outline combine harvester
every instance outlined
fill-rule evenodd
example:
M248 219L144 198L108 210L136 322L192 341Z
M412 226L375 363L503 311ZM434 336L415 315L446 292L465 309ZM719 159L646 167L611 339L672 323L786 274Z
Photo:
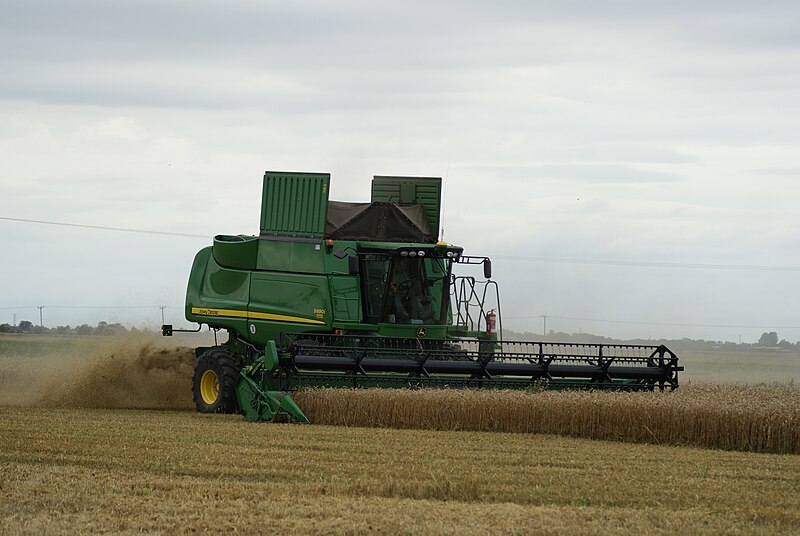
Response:
M491 262L488 258L465 255L462 247L439 241L441 178L375 176L369 204L328 201L330 174L267 172L264 177L259 236L215 236L213 244L196 254L189 278L185 312L187 320L229 333L226 343L198 348L193 380L194 403L202 413L243 413L247 420L309 421L288 393L301 387L428 387L525 389L543 387L638 389L678 388L678 358L664 346L502 341L498 286L491 278ZM454 274L457 265L482 265L484 280ZM178 331L164 324L163 335Z

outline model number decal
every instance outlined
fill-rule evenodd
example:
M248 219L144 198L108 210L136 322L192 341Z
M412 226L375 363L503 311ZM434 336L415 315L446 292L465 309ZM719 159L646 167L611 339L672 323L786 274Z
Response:
M201 308L193 307L190 314L209 317L220 317L241 318L253 320L264 320L316 324L325 324L324 319L325 309L315 309L314 312L318 319L314 319L271 313L253 311L233 310L223 309Z

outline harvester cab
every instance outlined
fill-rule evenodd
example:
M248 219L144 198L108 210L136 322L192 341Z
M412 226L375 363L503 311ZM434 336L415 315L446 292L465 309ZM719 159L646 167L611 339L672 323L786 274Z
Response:
M289 393L302 386L353 387L414 387L529 388L533 386L609 387L631 389L677 387L677 357L663 346L568 344L503 341L498 286L491 278L491 261L485 257L466 256L462 248L439 240L441 193L441 178L374 176L370 203L344 203L329 200L330 174L267 172L264 177L259 235L215 236L214 243L197 253L189 277L185 311L187 320L228 332L228 340L216 346L198 348L192 389L198 412L242 412L248 420L308 421ZM483 264L483 279L455 274L454 266ZM165 336L177 330L164 325Z

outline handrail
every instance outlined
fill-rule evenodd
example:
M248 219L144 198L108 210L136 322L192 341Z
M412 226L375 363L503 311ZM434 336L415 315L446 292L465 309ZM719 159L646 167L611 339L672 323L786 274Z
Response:
M454 324L462 326L471 331L485 331L487 310L486 305L487 297L491 297L490 288L492 289L497 307L499 333L502 339L502 318L498 283L492 280L478 281L472 276L454 276L451 283L451 304L454 316ZM477 309L477 319L473 318L472 311Z

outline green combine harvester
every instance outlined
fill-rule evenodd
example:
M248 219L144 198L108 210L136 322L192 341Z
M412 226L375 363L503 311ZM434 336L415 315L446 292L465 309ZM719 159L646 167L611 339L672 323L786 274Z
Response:
M309 422L289 394L300 387L510 388L521 389L548 387L636 389L678 388L678 358L664 346L503 341L498 286L491 278L491 262L488 258L465 255L463 248L439 240L441 178L374 176L370 203L329 202L330 174L267 172L264 177L259 236L216 236L212 245L197 252L189 277L185 310L186 320L227 332L228 340L213 347L198 347L193 380L194 403L202 413L241 413L249 420ZM454 269L462 265L483 265L483 279L456 274ZM178 331L164 324L163 335Z

